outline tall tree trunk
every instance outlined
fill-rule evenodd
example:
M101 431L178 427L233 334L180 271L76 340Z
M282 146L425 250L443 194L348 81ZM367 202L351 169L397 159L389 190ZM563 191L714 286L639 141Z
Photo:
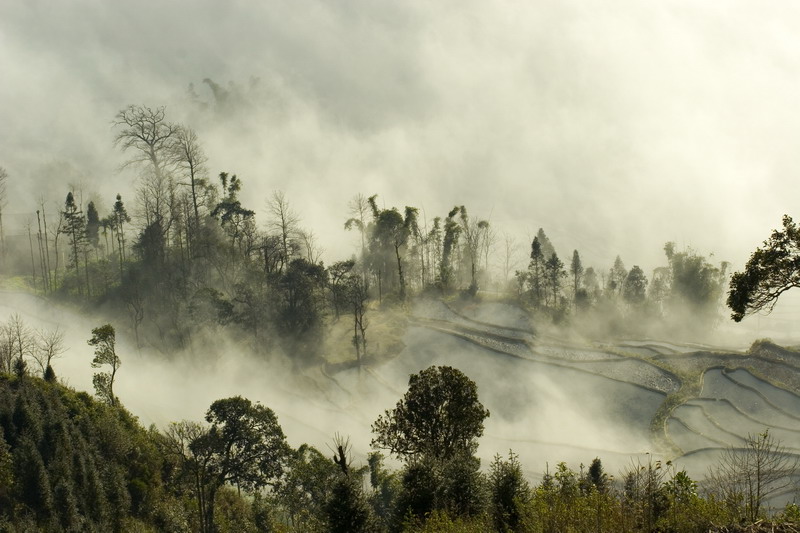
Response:
M84 263L85 279L86 287L87 299L91 298L91 294L90 279L88 267L88 258L89 254L88 249L84 249Z
M51 292L55 289L54 284L51 273L49 247L49 240L47 226L46 212L42 204L42 215L44 226L44 233L45 255L46 262L47 268L47 279Z
M35 265L33 247L32 242L32 238L30 225L28 225L28 232L30 248L31 263L32 271L32 276L34 292L36 289L36 278Z
M44 245L42 235L42 229L40 211L36 210L37 218L37 223L38 227L37 240L39 256L41 277L42 277L43 287L44 292L47 293L49 288L48 277L49 279L49 274L47 270L45 258Z
M400 292L399 296L401 301L404 301L406 296L404 275L402 267L401 257L399 253L399 245L395 242L395 248L397 263L398 272L399 278Z

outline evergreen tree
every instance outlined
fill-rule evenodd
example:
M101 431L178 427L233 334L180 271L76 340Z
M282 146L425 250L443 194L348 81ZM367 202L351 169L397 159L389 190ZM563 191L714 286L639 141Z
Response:
M86 233L86 238L89 244L96 249L99 245L99 231L101 224L98 212L95 206L94 202L90 201L87 206Z
M70 264L75 270L75 280L81 293L80 276L79 270L80 264L79 258L83 253L87 245L86 236L86 221L81 210L76 205L73 193L69 192L66 197L64 210L62 214L64 221L64 225L60 231L68 236L68 239L71 250Z
M491 494L491 507L492 517L496 530L501 533L517 531L520 524L522 510L529 501L531 496L530 488L522 472L522 468L517 455L509 451L508 460L503 460L500 455L496 455L490 466L489 483Z
M576 308L577 308L579 286L584 270L582 265L580 256L577 250L574 250L570 267L570 272L573 278L573 297Z
M531 246L531 252L530 256L531 260L529 266L529 279L531 286L531 294L534 299L534 303L537 307L541 304L545 286L545 264L546 262L541 243L537 235L533 240Z
M561 279L567 276L563 263L554 252L545 263L546 279L553 298L552 302L553 308L558 307L558 297L561 286Z
M536 237L540 243L541 247L542 254L544 258L550 258L556 251L553 245L550 240L544 232L543 228L539 228Z
M632 305L641 305L645 300L646 294L646 290L648 282L642 270L639 266L634 265L626 277L623 288L623 297L626 302Z

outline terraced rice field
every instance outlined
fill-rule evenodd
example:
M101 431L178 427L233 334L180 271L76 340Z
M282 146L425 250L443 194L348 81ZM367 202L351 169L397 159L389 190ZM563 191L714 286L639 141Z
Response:
M613 463L649 451L689 468L698 479L705 475L708 462L726 448L742 446L747 436L761 434L766 428L792 453L800 451L800 355L766 345L751 353L715 350L708 346L651 340L630 340L609 344L584 345L536 336L512 306L497 303L485 308L478 306L456 309L442 302L417 305L412 311L412 324L403 340L407 348L398 357L373 369L374 377L401 393L408 375L432 364L446 364L460 368L478 383L482 400L492 413L481 447L500 454L511 448L527 460L541 463L578 458L585 464L595 455Z

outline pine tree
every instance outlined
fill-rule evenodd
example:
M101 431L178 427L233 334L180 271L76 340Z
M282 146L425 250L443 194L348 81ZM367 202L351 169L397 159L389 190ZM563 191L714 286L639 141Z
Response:
M579 286L584 270L578 250L574 250L569 272L573 275L573 297L576 308L577 308Z
M66 197L64 210L62 213L64 221L64 225L60 231L68 236L71 252L70 265L75 269L76 283L79 289L79 293L82 292L78 279L80 278L79 271L80 262L79 257L84 251L86 247L86 221L81 210L76 205L73 193L69 192Z

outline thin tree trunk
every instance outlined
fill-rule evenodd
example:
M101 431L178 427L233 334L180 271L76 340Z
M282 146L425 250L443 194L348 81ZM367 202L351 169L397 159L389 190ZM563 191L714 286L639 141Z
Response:
M30 225L28 225L28 232L30 248L31 263L32 271L32 276L34 292L36 289L36 278L35 265L33 247L32 242L32 238Z
M52 277L50 264L49 243L49 238L48 234L47 225L46 213L42 204L42 215L44 226L45 255L47 270L47 279L51 292L55 289Z
M44 246L42 235L42 229L40 211L36 210L37 218L37 223L38 227L37 240L40 264L40 271L42 275L43 289L46 294L49 288L48 277L49 279L49 274L45 275L46 269Z

